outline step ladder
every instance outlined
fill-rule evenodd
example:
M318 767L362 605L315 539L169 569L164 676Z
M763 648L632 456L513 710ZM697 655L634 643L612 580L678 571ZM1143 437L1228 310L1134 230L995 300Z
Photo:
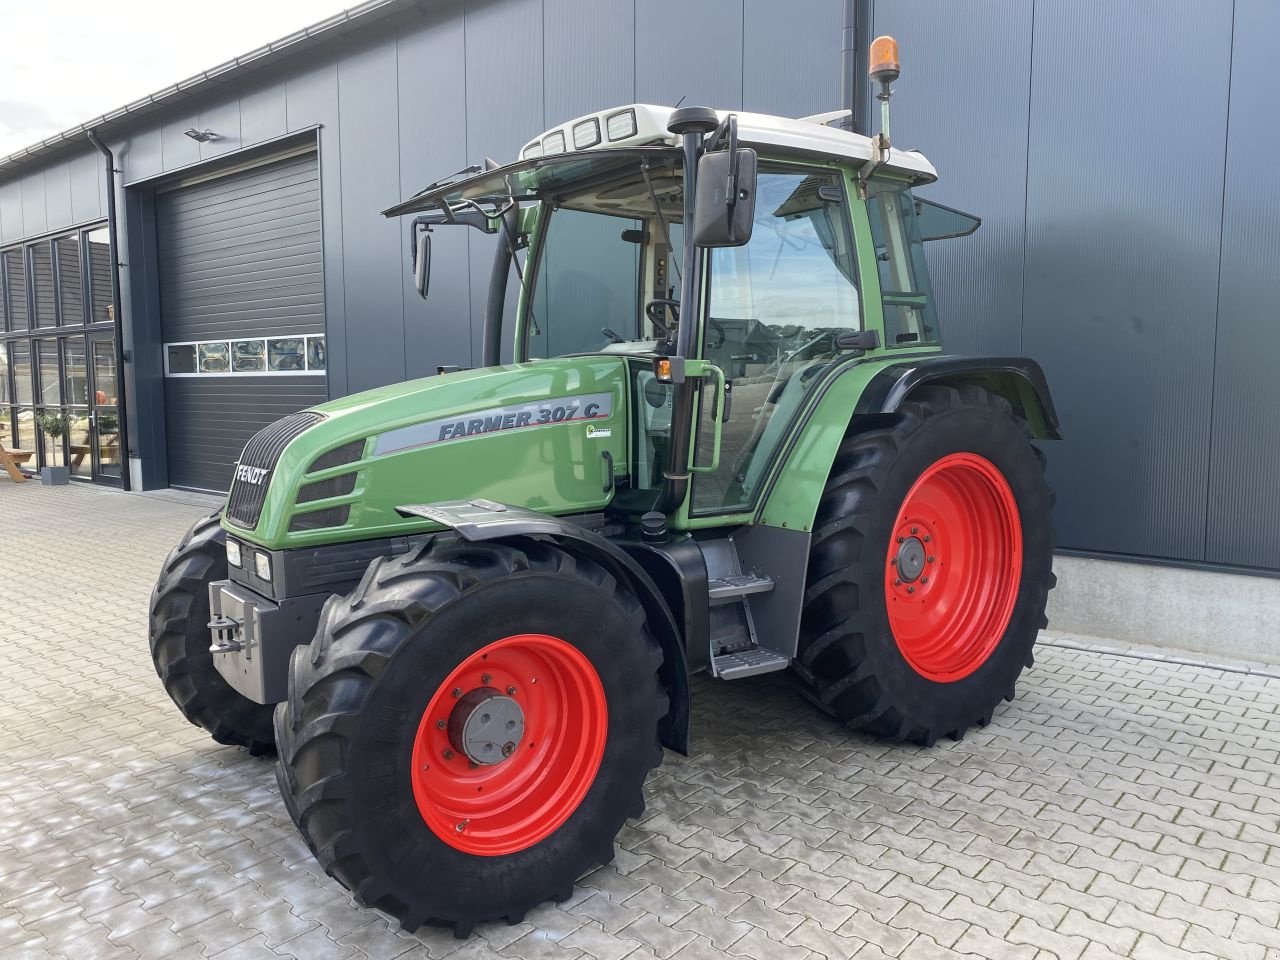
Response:
M701 542L709 577L708 589L710 629L711 671L713 676L724 679L737 679L785 669L790 662L789 658L761 644L757 636L751 608L751 598L756 597L758 602L766 602L764 596L774 590L774 582L771 578L752 572L744 572L733 537Z

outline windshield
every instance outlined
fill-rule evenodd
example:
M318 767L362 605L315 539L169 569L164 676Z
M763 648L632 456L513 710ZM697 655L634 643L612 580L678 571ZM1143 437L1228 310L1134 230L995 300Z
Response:
M606 350L633 353L651 351L674 322L668 308L657 306L646 309L653 301L679 300L683 185L677 156L632 157L625 166L613 166L577 182L554 199L543 199L538 236L532 254L524 329L525 358L542 358Z

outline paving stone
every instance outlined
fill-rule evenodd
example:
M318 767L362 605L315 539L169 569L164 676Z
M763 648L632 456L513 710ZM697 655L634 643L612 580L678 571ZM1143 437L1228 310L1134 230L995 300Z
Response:
M694 678L696 726L689 758L673 756L647 782L648 814L623 831L614 863L586 876L567 903L538 906L520 925L485 924L465 943L434 927L411 935L358 904L315 865L277 798L271 764L214 743L179 716L157 682L144 641L147 599L163 555L204 508L84 486L51 489L29 484L0 488L0 540L23 544L23 561L0 576L1 641L7 650L0 732L0 956L13 957L269 960L282 956L363 960L570 958L642 960L736 956L773 960L977 957L995 960L1221 957L1236 960L1280 959L1280 680L1219 670L1199 658L1163 663L1042 642L1035 666L988 728L928 750L881 743L846 730L801 702L784 676L766 676L730 683ZM111 564L81 548L85 529L112 547ZM56 598L40 586L53 579L68 587Z

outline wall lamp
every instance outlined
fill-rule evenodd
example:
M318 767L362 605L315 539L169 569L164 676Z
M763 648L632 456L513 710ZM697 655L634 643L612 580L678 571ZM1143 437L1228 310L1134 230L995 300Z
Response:
M220 136L207 129L200 131L193 127L183 131L186 136L197 142L202 143L219 140Z

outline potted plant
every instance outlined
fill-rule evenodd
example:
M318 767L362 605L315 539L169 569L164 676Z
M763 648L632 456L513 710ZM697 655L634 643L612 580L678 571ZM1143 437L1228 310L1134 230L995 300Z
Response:
M67 434L70 426L70 418L64 409L51 410L45 409L37 413L36 422L44 434L54 440L54 459L57 460L57 453L62 447L61 438ZM46 465L41 472L42 483L46 485L63 485L69 483L70 469L66 463L60 466L55 464Z

